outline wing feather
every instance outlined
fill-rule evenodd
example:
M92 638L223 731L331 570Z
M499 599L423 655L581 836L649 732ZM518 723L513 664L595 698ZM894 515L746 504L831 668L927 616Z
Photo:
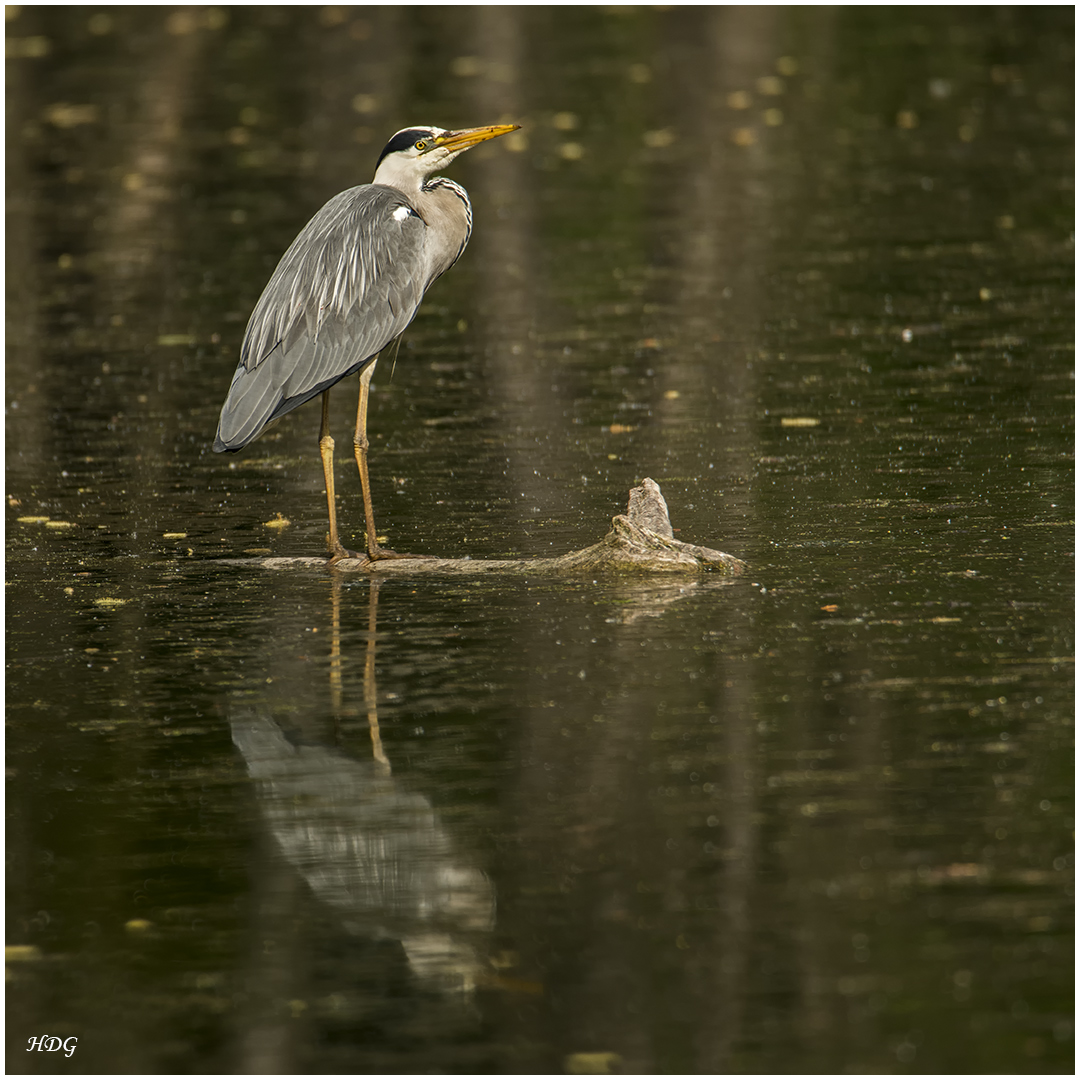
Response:
M362 367L409 325L429 283L424 249L426 226L402 192L380 185L364 185L344 192L329 201L307 224L279 262L249 320L236 372L221 414L214 450L237 450L256 437L266 425ZM393 215L402 206L412 212Z

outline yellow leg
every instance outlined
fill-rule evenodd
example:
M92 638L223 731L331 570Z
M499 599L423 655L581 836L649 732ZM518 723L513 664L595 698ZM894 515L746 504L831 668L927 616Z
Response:
M363 497L367 538L366 549L369 560L428 558L430 556L419 556L393 552L378 546L370 488L367 458L369 443L366 432L366 423L370 384L378 358L376 357L359 375L360 387L356 425L353 442L355 457L359 473Z
M372 561L379 557L380 551L377 542L367 463L367 454L369 443L366 433L366 421L370 384L377 362L377 357L359 375L360 388L356 424L353 442L355 458L359 473L364 504L367 552Z
M328 545L332 563L342 558L355 557L341 545L338 535L333 461L334 441L330 433L329 416L329 389L322 394L322 420L320 432L319 446L324 476L328 507L329 528Z

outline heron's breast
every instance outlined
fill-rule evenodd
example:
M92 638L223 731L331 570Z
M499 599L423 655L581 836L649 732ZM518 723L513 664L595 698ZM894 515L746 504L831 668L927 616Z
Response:
M417 207L427 226L425 237L425 252L431 271L430 281L449 269L458 258L468 241L471 228L471 214L467 202L447 186L437 186L421 192Z

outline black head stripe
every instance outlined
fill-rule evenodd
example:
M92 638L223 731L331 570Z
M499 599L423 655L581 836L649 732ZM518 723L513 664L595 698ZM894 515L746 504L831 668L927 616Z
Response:
M392 153L407 149L422 139L431 138L434 133L429 129L414 128L400 131L391 138L384 148L376 165L376 169L385 157Z

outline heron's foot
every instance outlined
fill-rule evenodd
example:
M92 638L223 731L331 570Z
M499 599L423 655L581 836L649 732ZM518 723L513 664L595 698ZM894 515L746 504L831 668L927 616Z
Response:
M339 543L330 550L328 564L331 566L342 560L349 559L363 560L367 558L363 553L348 550Z

